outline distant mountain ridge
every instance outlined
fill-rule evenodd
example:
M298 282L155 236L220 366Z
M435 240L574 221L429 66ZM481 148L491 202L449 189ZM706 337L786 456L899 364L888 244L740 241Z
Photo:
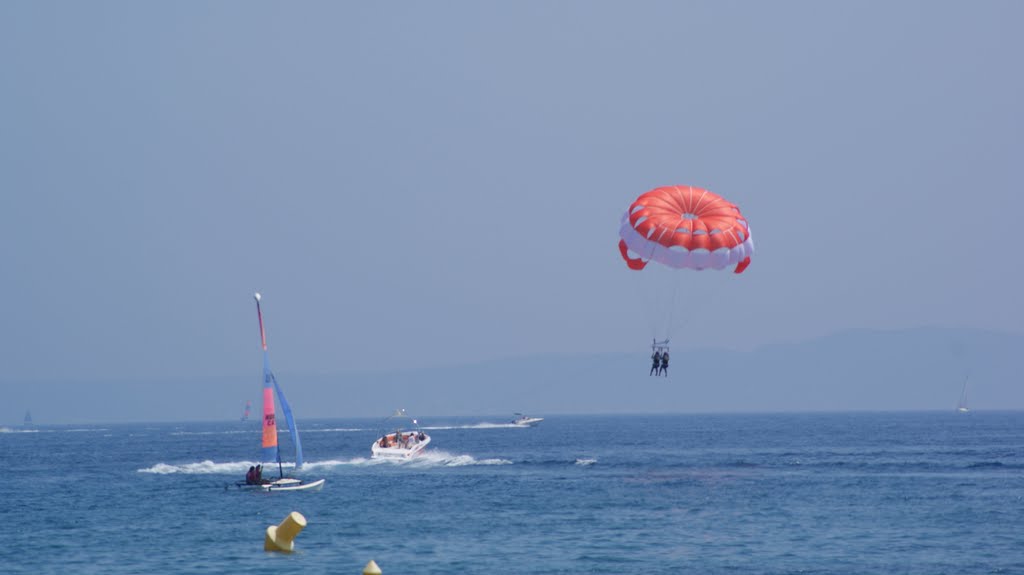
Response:
M954 410L964 376L969 372L972 379L972 405L977 409L1024 409L1024 372L1017 358L1024 350L1024 335L968 330L924 328L898 331L850 330L804 342L768 345L751 351L674 348L668 378L649 377L649 352L515 358L470 365L392 373L346 374L335 385L347 380L362 390L385 390L419 412L460 415L478 413L499 414L514 411L556 413L901 410ZM386 404L371 396L358 401L372 411L384 408Z
M400 407L415 415L478 415L494 421L518 411L535 414L893 410L954 410L965 375L971 375L970 403L973 412L998 409L1024 410L1024 370L1019 359L1024 351L1024 334L941 328L922 328L893 331L849 330L803 342L768 345L751 351L673 348L669 378L649 377L649 352L535 356L503 359L456 366L395 371L345 372L334 375L305 375L278 369L277 375L300 419L383 416ZM0 422L19 423L26 405L31 405L38 421L170 421L234 419L246 399L257 399L260 381L254 376L189 381L124 383L82 382L19 385L0 383L9 401Z

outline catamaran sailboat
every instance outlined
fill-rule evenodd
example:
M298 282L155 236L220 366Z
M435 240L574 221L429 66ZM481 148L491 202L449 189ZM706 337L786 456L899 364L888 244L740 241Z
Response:
M278 440L275 412L275 393L286 419L295 452L295 469L300 470L303 464L301 442L291 409L270 367L260 305L261 295L257 292L254 297L256 301L263 354L263 369L264 373L263 390L263 417L261 462L277 462L280 476L276 479L260 479L235 482L236 486L241 489L257 489L267 491L293 491L302 490L319 491L323 487L325 480L308 481L284 476Z
M407 415L404 409L400 409L384 421L384 429L378 439L373 442L371 449L372 458L403 460L420 455L431 440L430 436L425 433L419 428L417 420Z

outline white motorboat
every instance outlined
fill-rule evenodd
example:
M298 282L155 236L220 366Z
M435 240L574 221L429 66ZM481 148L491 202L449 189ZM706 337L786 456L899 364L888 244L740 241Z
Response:
M398 411L384 421L384 430L371 446L372 458L405 460L420 455L432 439L419 428L417 420L413 419L403 409ZM395 431L386 431L393 428Z
M526 416L526 415L520 413L516 413L516 418L511 422L515 425L520 426L535 426L543 420L543 418Z

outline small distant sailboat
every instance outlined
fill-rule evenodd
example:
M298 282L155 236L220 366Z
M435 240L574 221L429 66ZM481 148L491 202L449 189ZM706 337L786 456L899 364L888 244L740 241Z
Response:
M279 479L269 480L259 478L255 481L241 481L234 484L241 489L261 489L267 491L293 491L302 490L319 491L325 483L325 478L310 482L299 479L285 477L278 442L275 412L275 393L285 416L295 450L295 470L301 469L303 462L301 443L291 409L270 367L260 305L261 296L258 292L254 296L256 301L263 354L263 369L264 373L263 390L262 450L261 462L277 462L279 469Z
M957 412L963 413L970 412L967 404L967 389L969 378L969 376L967 376L964 381L961 394L958 403L957 408Z
M25 427L33 427L33 422L32 417L30 411L26 411L24 418L23 425Z
M241 418L242 422L248 421L251 411L251 401L247 400L245 404Z

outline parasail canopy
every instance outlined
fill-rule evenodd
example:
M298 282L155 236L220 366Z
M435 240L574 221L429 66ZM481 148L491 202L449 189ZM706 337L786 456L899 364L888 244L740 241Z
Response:
M619 250L628 267L634 270L641 270L651 261L676 269L723 269L734 266L734 273L742 273L750 263L754 248L748 223L736 205L708 190L691 186L667 186L653 189L639 196L631 205L621 219Z

